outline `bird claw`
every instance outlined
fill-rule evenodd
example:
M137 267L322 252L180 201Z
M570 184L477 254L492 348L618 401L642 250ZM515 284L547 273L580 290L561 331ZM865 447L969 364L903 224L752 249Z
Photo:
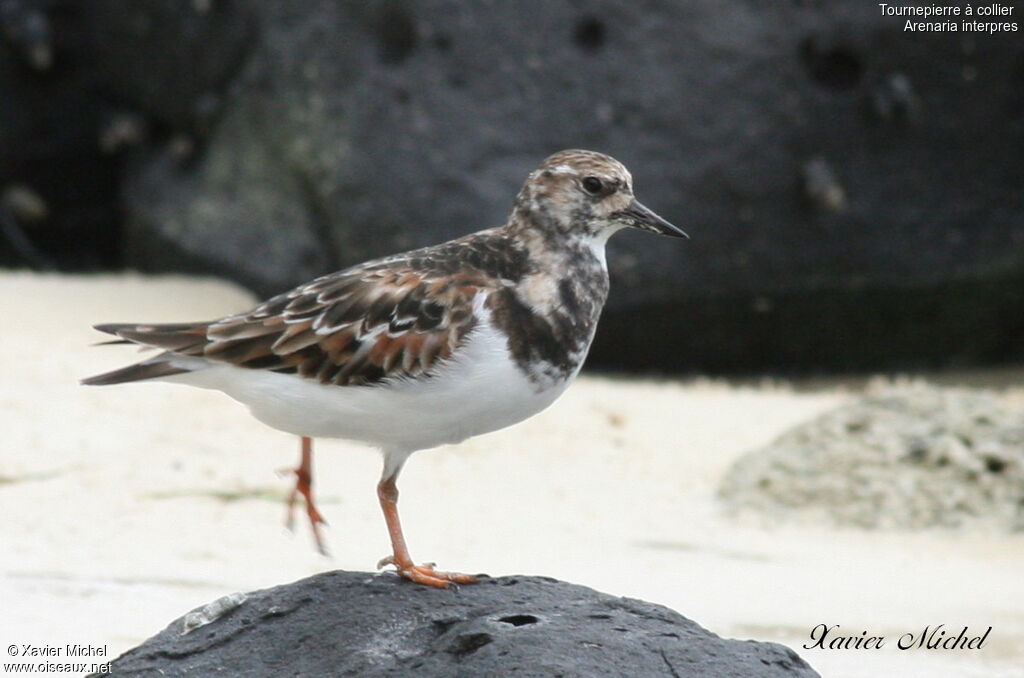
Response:
M435 570L436 563L426 563L419 565L409 564L398 564L394 556L390 555L381 559L377 564L377 569L382 569L386 566L391 565L395 566L396 572L399 576L414 582L440 588L456 588L461 584L471 584L477 581L476 576L460 573Z

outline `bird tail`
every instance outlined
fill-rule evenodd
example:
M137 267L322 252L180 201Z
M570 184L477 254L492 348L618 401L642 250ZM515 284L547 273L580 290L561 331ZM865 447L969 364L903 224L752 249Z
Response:
M206 331L209 323L178 323L174 324L105 324L93 326L97 330L116 336L116 340L101 343L106 344L127 343L162 349L166 352L147 360L105 373L82 379L80 383L84 385L107 385L154 379L194 371L195 367L182 366L181 362L172 359L174 353L187 355L203 346L207 342Z
M191 370L175 366L162 357L158 357L80 380L80 384L94 386L118 384L164 377L187 372Z

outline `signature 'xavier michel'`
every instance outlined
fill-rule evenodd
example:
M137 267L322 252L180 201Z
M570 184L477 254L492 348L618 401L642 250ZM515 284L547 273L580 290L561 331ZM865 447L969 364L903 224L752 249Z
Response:
M407 579L434 586L473 582L473 577L414 564L405 545L397 510L397 476L410 453L507 427L540 412L558 398L577 375L589 349L609 287L604 249L609 236L628 226L675 237L686 235L634 199L631 175L622 164L605 154L569 149L550 156L525 180L507 224L441 244L361 264L320 278L268 300L252 310L213 321L178 324L104 324L96 328L119 337L118 341L162 349L162 353L142 362L82 381L95 386L154 379L219 390L248 406L255 417L270 426L302 437L302 457L291 501L301 492L319 546L321 518L311 497L311 438L336 437L368 443L383 450L384 467L378 491L394 552L385 560Z

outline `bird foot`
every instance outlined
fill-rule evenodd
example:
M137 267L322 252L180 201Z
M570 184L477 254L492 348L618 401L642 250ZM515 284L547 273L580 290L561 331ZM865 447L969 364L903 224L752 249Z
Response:
M379 561L377 565L378 570L390 564L394 566L398 575L413 582L439 588L449 588L456 585L476 583L477 579L475 576L461 573L441 571L435 569L435 564L431 563L416 565L410 562L406 563L398 563L393 556L387 556Z
M328 526L327 522L316 507L312 494L311 481L311 475L307 470L300 467L293 469L283 469L279 472L283 475L292 474L296 475L296 482L289 495L287 503L286 526L290 531L294 531L295 523L295 505L300 494L303 498L305 503L307 517L311 527L317 550L322 555L329 555L320 529L321 525Z

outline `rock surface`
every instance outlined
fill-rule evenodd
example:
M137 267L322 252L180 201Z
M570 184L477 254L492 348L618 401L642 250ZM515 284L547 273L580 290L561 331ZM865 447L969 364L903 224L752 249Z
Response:
M445 592L407 583L392 575L331 572L270 589L222 598L171 623L165 630L113 662L111 675L210 676L358 676L367 678L387 676L647 676L721 678L740 676L818 676L795 652L779 644L722 639L669 609L649 603L602 594L586 588L541 577L503 577Z
M722 483L720 496L734 512L754 512L763 519L796 518L815 520L824 517L837 524L871 528L916 529L938 527L967 527L1013 532L1024 532L1024 412L1003 407L994 396L981 392L921 386L912 389L882 393L837 409L787 432L766 448L737 459Z

